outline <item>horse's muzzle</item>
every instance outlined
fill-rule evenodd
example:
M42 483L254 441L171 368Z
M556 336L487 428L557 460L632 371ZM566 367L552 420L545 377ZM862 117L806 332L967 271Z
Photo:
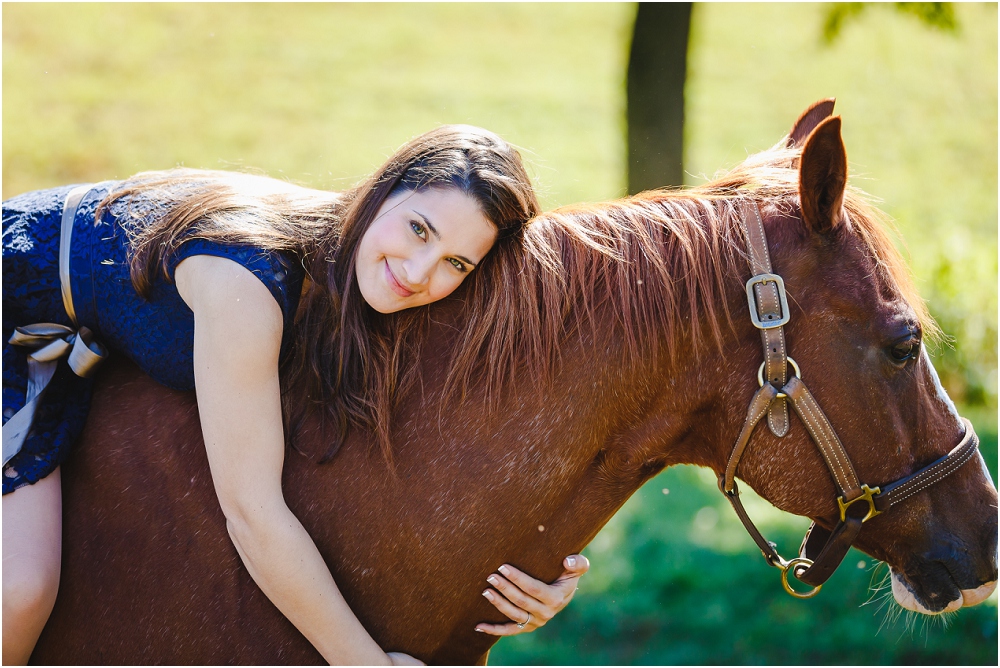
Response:
M994 592L997 584L996 580L982 585L974 589L966 589L958 590L959 595L948 600L940 596L934 601L926 604L918 597L899 573L891 569L891 574L893 595L897 603L905 609L928 615L934 615L955 611L963 607L968 607L976 605L984 601Z
M890 568L894 598L901 607L924 614L935 615L978 604L987 599L997 587L997 570L996 549L989 556L976 559L964 546L943 544L937 549L914 558L905 569Z

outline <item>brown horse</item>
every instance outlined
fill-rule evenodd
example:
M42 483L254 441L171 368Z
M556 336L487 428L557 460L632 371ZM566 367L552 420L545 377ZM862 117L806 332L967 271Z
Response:
M496 638L473 632L475 623L499 617L481 594L485 577L504 561L550 581L559 574L561 557L583 548L643 482L673 463L693 463L723 473L757 385L762 339L748 318L744 285L751 274L738 210L749 199L759 204L775 273L785 277L791 319L785 328L788 349L838 433L861 481L875 485L901 479L950 451L966 432L918 340L932 333L931 323L874 208L846 184L846 158L829 101L803 114L785 143L753 157L714 183L680 192L655 191L608 204L567 208L541 216L530 226L521 263L502 287L516 296L508 334L524 338L516 373L495 388L487 379L443 403L450 346L467 316L461 294L433 307L429 343L421 353L421 381L401 397L394 419L395 468L392 473L364 433L355 433L328 465L290 450L283 477L287 503L311 533L354 612L384 649L404 651L430 663L471 663L482 660ZM316 663L321 658L256 587L231 544L211 483L193 394L166 391L123 361L104 369L86 433L64 470L64 566L58 603L32 658L37 663ZM997 576L997 494L979 457L862 525L855 546L890 565L901 604L927 613L978 603L993 590ZM785 437L758 427L737 469L740 478L782 510L809 517L830 530L838 519L834 481L801 422L793 416ZM307 439L319 454L326 448L318 427Z

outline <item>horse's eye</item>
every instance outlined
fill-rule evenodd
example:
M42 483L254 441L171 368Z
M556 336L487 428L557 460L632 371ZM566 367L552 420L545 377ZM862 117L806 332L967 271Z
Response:
M914 358L919 354L920 348L920 338L911 335L905 339L894 344L890 347L889 352L892 359L898 363L903 363Z

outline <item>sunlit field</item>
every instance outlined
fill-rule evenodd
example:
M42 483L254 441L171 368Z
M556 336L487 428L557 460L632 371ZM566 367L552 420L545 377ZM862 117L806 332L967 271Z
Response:
M625 195L625 77L634 4L221 4L5 4L3 8L3 196L68 183L124 178L138 171L178 166L251 170L317 187L343 189L363 177L406 140L441 123L470 123L490 128L522 148L545 208ZM949 339L932 351L944 382L976 425L995 481L997 470L997 7L957 4L958 31L942 33L888 7L873 7L850 23L831 46L821 40L824 4L702 4L694 7L686 93L685 170L692 185L777 142L808 103L836 96L854 184L871 194L893 218L922 292ZM886 588L886 567L855 551L814 600L789 598L717 490L712 473L679 466L652 480L619 512L586 551L593 564L573 603L544 629L498 643L490 663L648 664L997 664L997 600L935 620L899 613ZM748 501L748 510L783 553L795 552L808 521L780 514L763 501Z

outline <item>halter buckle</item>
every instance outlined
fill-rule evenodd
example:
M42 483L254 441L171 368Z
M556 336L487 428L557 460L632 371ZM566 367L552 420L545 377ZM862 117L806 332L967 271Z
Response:
M751 277L746 284L746 290L751 320L755 327L762 330L771 329L783 326L789 322L790 316L783 280L778 274L765 273ZM768 283L773 282L776 287L780 304L781 314L777 319L770 319L776 317L772 314L767 315L769 319L765 322L760 319L757 301L754 289L755 285Z
M846 511L852 504L863 500L868 502L869 508L867 515L862 520L862 524L882 512L877 510L874 503L873 496L881 493L881 489L878 487L871 488L867 485L863 483L862 488L863 492L862 495L850 501L845 502L843 496L839 496L837 500L840 511L840 522L846 521Z

